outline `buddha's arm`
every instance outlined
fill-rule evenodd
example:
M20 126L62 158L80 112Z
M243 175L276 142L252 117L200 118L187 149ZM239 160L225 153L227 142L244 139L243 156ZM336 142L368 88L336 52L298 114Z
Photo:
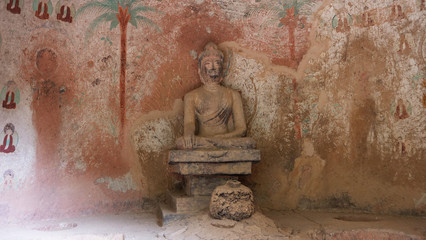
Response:
M186 136L190 136L195 134L195 110L194 99L194 95L190 94L186 94L184 100L184 116L183 135Z
M215 136L215 137L222 138L228 138L243 137L246 135L247 129L244 115L242 102L241 97L239 93L235 91L234 90L232 94L233 102L233 106L232 104L233 112L234 129L233 131L228 133Z
M195 107L194 100L195 96L192 94L186 94L184 98L184 134L183 138L184 148L190 149L191 148L196 144L195 133L196 124L195 121Z

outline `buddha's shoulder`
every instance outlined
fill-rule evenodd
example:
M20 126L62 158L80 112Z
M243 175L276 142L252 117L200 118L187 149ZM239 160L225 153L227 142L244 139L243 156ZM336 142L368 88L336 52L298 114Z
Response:
M200 95L201 89L202 88L197 88L195 89L194 89L184 95L184 98L193 98L199 95Z
M224 91L228 94L234 96L238 96L240 95L239 91L233 89L228 87L223 87Z

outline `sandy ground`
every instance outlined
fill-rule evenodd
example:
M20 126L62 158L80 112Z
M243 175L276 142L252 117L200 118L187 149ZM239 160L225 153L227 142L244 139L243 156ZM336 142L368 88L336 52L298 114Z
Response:
M177 240L222 239L242 239L246 240L259 239L341 239L426 239L426 217L383 216L344 212L325 212L273 211L263 210L261 214L258 210L251 218L238 222L227 220L214 220L206 212L159 227L154 214L150 213L124 213L117 215L102 215L56 220L30 222L17 224L2 224L0 228L0 240L47 240L54 239L77 240L141 240L148 239L161 240L170 239Z

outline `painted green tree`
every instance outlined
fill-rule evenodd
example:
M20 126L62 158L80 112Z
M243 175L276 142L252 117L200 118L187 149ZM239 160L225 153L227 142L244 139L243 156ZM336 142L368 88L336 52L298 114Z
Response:
M260 12L267 11L273 14L270 21L274 24L278 23L278 27L288 27L288 37L290 52L290 57L293 61L296 57L295 45L296 41L295 33L297 28L304 28L304 24L306 23L306 17L302 16L301 12L301 8L307 5L311 5L315 4L315 0L270 0L259 6L254 8L250 13Z
M155 12L159 13L161 12L151 7L139 5L140 0L100 0L96 1L91 1L84 4L77 10L76 17L84 13L94 14L98 15L90 24L86 32L86 38L89 38L100 24L110 23L110 30L114 29L118 26L120 26L120 81L120 91L119 95L120 103L120 121L122 129L124 128L126 112L125 94L126 80L127 50L127 28L129 23L136 28L140 25L150 26L156 28L159 32L161 29L152 20L141 14L148 12Z
M299 1L295 0L290 2L284 1L280 1L279 7L277 9L278 15L280 19L279 28L285 25L288 26L289 30L290 55L291 59L296 59L295 52L295 31L299 23L303 23L305 19L299 16L299 11L302 6L311 0L303 0Z

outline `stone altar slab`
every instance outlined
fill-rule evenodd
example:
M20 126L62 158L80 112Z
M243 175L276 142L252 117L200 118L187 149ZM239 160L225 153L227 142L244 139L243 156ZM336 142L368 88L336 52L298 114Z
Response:
M259 162L260 160L260 151L255 149L247 149L241 150L234 149L230 150L173 150L169 152L169 165L172 172L184 175L246 175L251 174L251 169L252 163Z
M183 175L246 175L251 174L251 170L252 164L251 162L237 162L235 163L180 163L174 164L170 166L171 171Z
M178 163L213 163L236 162L260 162L260 150L254 149L246 149L242 150L236 149L231 149L229 150L173 150L169 151L169 164Z

